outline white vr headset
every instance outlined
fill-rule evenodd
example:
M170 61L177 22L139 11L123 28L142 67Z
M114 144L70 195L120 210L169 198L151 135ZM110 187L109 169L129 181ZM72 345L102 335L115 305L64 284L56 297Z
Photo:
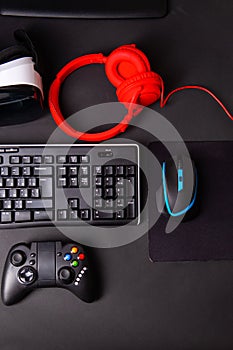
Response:
M44 97L42 79L37 66L37 55L31 41L26 33L22 30L18 30L14 33L16 40L20 43L0 51L0 107L15 103L20 102L22 105L28 101L34 100L42 104Z

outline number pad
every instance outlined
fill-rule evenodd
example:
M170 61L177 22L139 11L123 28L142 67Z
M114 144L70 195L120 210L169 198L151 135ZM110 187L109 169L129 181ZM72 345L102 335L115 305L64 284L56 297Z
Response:
M136 203L137 199L136 197L137 189L136 191L137 176L136 165L117 165L113 165L101 166L97 165L93 166L93 180L93 216L94 220L104 220L108 219L125 220L129 219L131 220L135 218L137 214L136 209Z

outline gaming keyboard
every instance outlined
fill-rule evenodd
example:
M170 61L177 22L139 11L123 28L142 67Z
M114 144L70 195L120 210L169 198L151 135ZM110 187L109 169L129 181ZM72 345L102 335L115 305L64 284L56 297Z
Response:
M99 144L84 145L80 144L64 145L0 145L0 228L12 228L17 227L54 225L58 226L71 225L83 225L87 223L94 225L110 225L139 224L140 220L139 171L139 147L135 144Z

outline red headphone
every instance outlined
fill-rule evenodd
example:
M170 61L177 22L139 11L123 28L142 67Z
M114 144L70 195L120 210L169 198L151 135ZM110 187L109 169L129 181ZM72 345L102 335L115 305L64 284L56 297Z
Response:
M229 118L233 120L233 117L219 99L210 91L202 86L190 85L181 87L171 91L164 100L164 84L162 78L156 73L151 70L150 64L145 54L137 48L135 44L121 46L114 50L106 57L102 54L90 54L79 57L71 61L62 68L51 85L49 92L49 107L54 120L61 129L70 136L84 141L97 142L109 139L120 133L125 131L131 119L142 111L144 106L148 106L154 103L160 99L160 106L164 107L166 103L172 94L178 91L186 89L197 89L205 91L213 97L225 111ZM84 133L76 130L70 126L63 116L59 104L59 96L60 88L65 79L74 71L79 68L93 63L105 64L105 71L109 81L117 88L116 92L119 102L123 103L128 112L120 123L114 127L106 131L94 134L90 133Z

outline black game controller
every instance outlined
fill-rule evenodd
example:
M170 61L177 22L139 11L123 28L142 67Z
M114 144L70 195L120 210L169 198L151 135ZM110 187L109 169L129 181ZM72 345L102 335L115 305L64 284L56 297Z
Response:
M35 288L44 287L53 287L66 288L82 300L86 302L90 302L94 301L94 282L89 268L87 256L82 246L76 243L67 243L63 245L59 240L55 242L33 242L29 244L18 244L12 247L8 254L3 272L2 287L2 300L5 305L11 305L17 303Z

